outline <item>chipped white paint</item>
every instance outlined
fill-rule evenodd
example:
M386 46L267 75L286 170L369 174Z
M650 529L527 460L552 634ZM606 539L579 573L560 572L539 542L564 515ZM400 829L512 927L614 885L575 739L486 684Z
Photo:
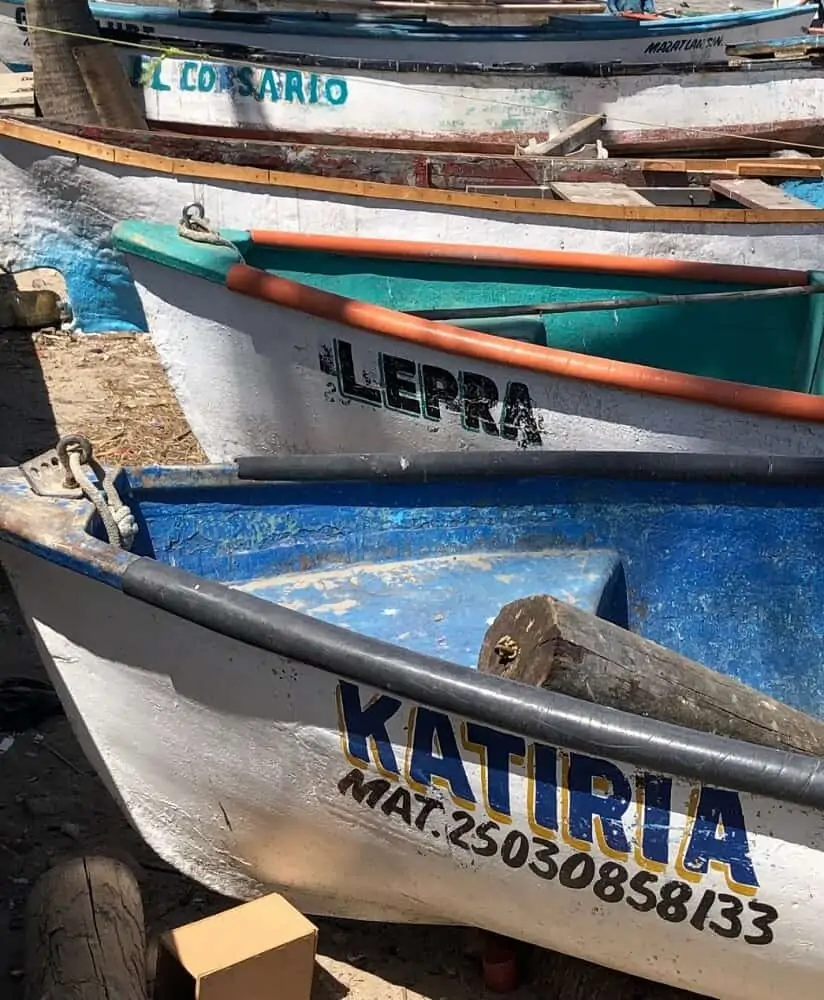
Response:
M241 455L284 453L391 452L535 447L562 449L725 452L815 455L824 453L824 425L763 417L707 405L468 359L376 334L230 292L222 286L139 257L128 257L157 350L191 428L211 461L230 461ZM491 426L481 418L470 419L466 403L460 413L438 405L438 420L403 412L387 398L379 353L407 359L419 373L423 364L446 371L462 384L468 372L493 382L498 401L490 407ZM339 357L349 349L360 388L347 390ZM513 418L507 402L515 397L516 385L519 399L528 391L535 425L513 404ZM407 377L401 395L411 401L416 376ZM418 413L424 407L422 389L416 384ZM360 401L371 390L373 402Z
M152 121L261 132L294 131L340 133L362 137L422 135L442 139L506 135L549 137L588 115L605 114L605 144L629 141L636 133L705 128L762 128L775 123L822 119L824 104L824 68L765 66L731 72L706 70L688 74L659 71L630 75L580 77L541 73L494 73L476 74L355 70L339 71L330 66L299 72L281 68L247 71L253 83L248 87L236 83L242 68L228 63L201 64L168 58L149 74L142 90L147 117ZM211 89L196 89L199 78ZM404 106L404 116L397 117L397 107Z
M186 203L201 201L213 226L268 229L334 235L405 239L533 249L553 249L816 270L824 258L824 226L811 223L736 224L612 220L500 210L501 199L489 198L487 209L342 195L243 182L237 169L231 182L163 173L81 156L63 154L44 145L0 136L0 260L14 270L37 266L52 266L63 273L79 329L89 331L145 329L145 322L123 259L111 251L111 225L127 217L174 224Z
M536 855L547 836L527 821L533 807L524 765L512 763L509 780L511 821L487 827L500 840L510 834L529 845L530 865L506 866L499 851L484 858L449 841L460 808L441 786L422 789L435 804L421 830L398 814L357 801L339 785L349 775L380 781L373 754L355 770L337 711L337 679L309 663L294 661L251 647L126 596L122 592L3 543L0 555L83 749L140 834L166 862L214 890L240 899L279 889L306 913L376 920L476 925L620 970L725 1000L819 1000L824 958L819 942L822 911L816 887L824 882L824 820L819 812L747 794L708 789L729 803L740 803L746 850L759 889L729 883L730 868L705 863L705 872L685 875L675 859L692 837L687 803L695 786L688 780L674 778L666 846L670 862L652 872L640 853L635 804L628 804L622 823L636 850L617 859L623 877L621 897L606 902L593 891L603 864L617 862L599 843L576 845L554 836L556 865L585 854L593 863L590 883L571 889ZM473 826L486 821L485 780L478 754L462 748L461 763L477 803ZM397 761L404 761L413 704L404 701L389 722L387 745ZM689 884L684 915L656 905L666 882ZM638 773L618 759L613 761L634 785ZM457 735L464 719L449 715L447 723ZM753 920L776 915L763 934ZM644 897L637 885L652 891L652 903L643 913ZM381 691L358 691L361 705ZM696 909L705 898L711 906L702 918ZM405 771L391 789L407 787ZM416 818L422 807L411 793Z

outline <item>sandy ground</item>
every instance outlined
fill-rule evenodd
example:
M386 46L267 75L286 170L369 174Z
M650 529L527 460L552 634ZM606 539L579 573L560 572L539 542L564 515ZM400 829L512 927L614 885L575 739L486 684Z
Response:
M46 678L4 577L0 574L0 923L0 998L23 1000L23 913L27 894L40 873L66 854L99 849L128 859L141 881L149 934L231 905L176 873L150 851L131 830L86 761L62 715L36 719L17 713L8 678ZM32 334L0 331L0 452L15 464L53 446L61 432L86 433L102 460L125 463L202 461L203 457L176 404L147 338L119 335L78 338L55 332ZM480 1000L487 996L480 973L481 934L465 929L391 926L320 920L319 955L313 1000ZM677 994L619 974L594 982L595 968L531 948L524 953L522 986L508 996L513 1000L661 1000ZM12 743L2 734L17 729Z

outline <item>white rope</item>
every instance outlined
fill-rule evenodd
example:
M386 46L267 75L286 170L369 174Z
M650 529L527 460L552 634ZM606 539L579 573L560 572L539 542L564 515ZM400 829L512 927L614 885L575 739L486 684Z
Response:
M178 234L183 238L196 242L218 246L225 246L234 250L243 261L243 255L235 244L222 236L212 228L209 221L205 216L204 206L199 203L193 203L184 207L178 227Z
M69 438L63 448L68 466L67 471L81 489L86 498L94 505L105 528L110 544L130 550L138 531L137 523L131 511L122 501L115 486L107 476L105 471L93 457L90 444L83 438ZM83 469L84 459L86 463L94 472L103 488L102 492L94 484ZM62 450L58 444L58 453Z

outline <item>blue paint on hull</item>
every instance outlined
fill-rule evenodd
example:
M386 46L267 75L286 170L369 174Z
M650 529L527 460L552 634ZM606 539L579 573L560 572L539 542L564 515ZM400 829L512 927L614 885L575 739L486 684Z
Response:
M624 480L544 477L420 484L374 482L163 488L164 475L156 472L148 489L136 478L132 504L143 526L137 552L205 577L238 586L270 599L293 602L302 583L306 613L362 633L472 666L489 617L512 598L537 593L570 594L584 606L811 714L824 717L824 583L819 565L824 557L824 490L819 487L633 482ZM339 591L314 586L334 571L343 582ZM406 561L406 581L387 564ZM208 470L198 480L208 484Z

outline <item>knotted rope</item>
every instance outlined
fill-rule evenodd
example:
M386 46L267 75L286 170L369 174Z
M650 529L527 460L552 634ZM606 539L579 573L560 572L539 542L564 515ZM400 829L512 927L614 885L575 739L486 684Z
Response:
M114 484L109 478L101 465L94 458L91 444L85 437L78 435L67 435L58 442L56 450L66 475L65 484L68 488L79 487L85 496L95 507L105 528L109 543L129 550L139 529L131 511L122 501ZM102 491L96 487L84 470L86 464L94 473L102 487Z

